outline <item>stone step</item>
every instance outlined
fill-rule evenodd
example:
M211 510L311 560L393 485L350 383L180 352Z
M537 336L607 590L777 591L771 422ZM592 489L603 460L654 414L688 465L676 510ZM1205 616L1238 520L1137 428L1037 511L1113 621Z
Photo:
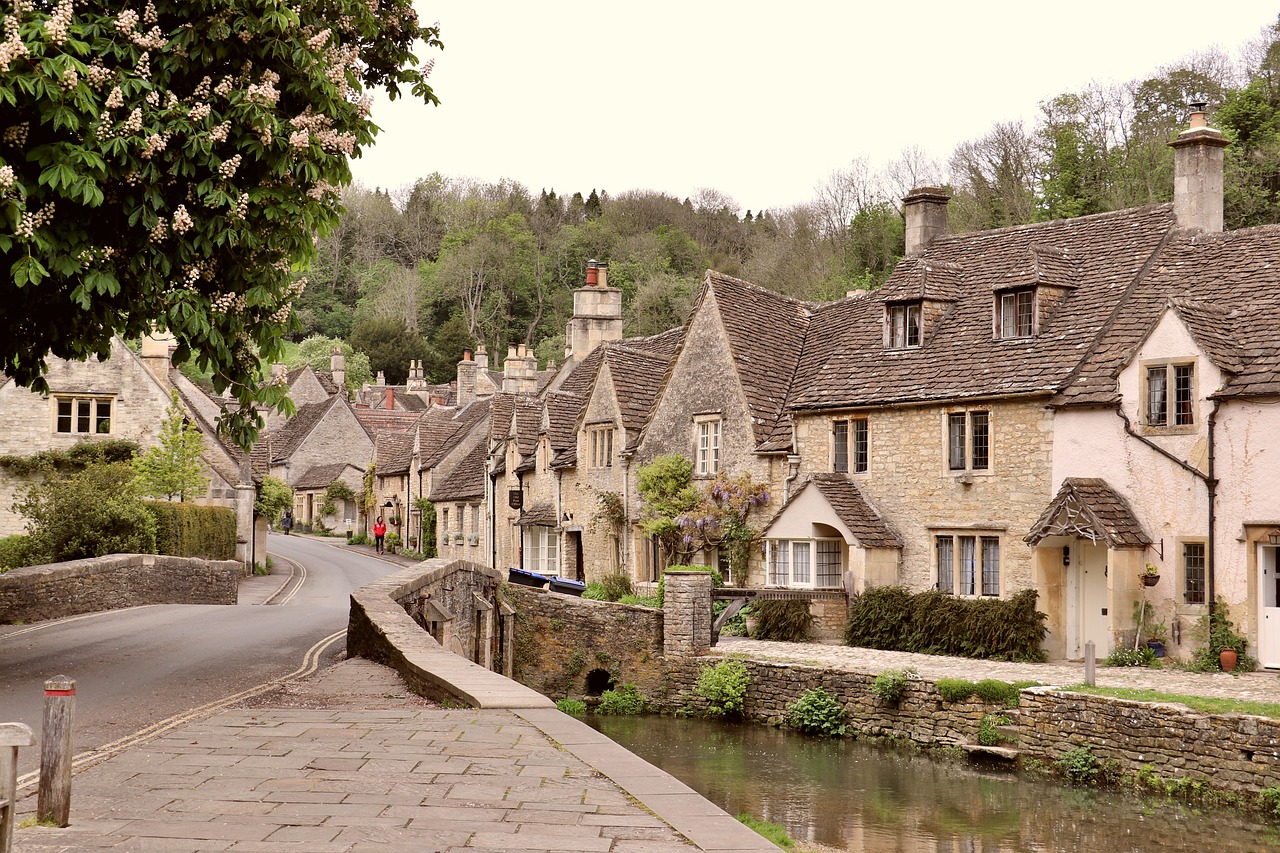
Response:
M967 744L959 744L960 748L964 750L971 755L986 755L1009 761L1017 761L1020 752L1016 748L999 746L989 746L978 744Z

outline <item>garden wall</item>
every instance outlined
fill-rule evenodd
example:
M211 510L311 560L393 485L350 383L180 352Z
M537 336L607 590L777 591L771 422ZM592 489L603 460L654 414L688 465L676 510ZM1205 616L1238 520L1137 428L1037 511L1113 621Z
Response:
M154 604L236 604L239 579L244 569L239 561L219 561L158 555L122 554L47 565L22 567L0 574L0 623L34 622L78 614Z

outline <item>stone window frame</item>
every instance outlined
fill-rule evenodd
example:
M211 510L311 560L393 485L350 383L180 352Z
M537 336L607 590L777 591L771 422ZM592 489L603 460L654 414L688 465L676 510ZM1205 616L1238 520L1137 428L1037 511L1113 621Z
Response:
M1180 606L1207 607L1207 561L1208 555L1207 538L1193 537L1178 537L1178 560L1177 564L1178 586L1177 599ZM1192 560L1198 560L1198 590L1193 590ZM1198 593L1199 600L1192 600L1193 593Z
M888 350L903 350L921 348L923 336L923 299L885 304L884 348ZM914 314L914 338L912 335L913 327L911 322Z
M1036 337L1039 332L1038 287L1023 287L1001 290L993 294L993 333L996 340L1025 340Z
M694 465L694 477L704 479L716 477L720 471L723 443L723 419L720 412L693 415Z
M451 540L449 526L449 519L450 511L449 507L445 506L440 509L439 516L439 529L441 541L440 543L441 547L446 547L450 545Z
M1003 597L1004 532L998 530L937 528L930 531L933 537L932 558L935 588L959 598L986 599ZM972 564L966 568L964 542L970 542ZM944 571L943 551L949 553L951 562L950 571Z
M1163 435L1195 434L1201 422L1199 407L1200 396L1198 387L1200 372L1195 357L1182 358L1145 359L1140 362L1139 421L1145 433ZM1153 418L1152 377L1158 373L1163 374L1163 399L1160 418ZM1185 411L1179 404L1181 379L1179 369L1189 369L1189 377L1186 388Z
M793 539L765 539L765 570L766 586L774 588L797 589L842 589L847 550L845 539L834 537L797 538ZM807 550L807 581L794 581L796 545L806 546ZM830 581L830 585L820 585L819 556L830 556L831 550L836 555L835 571L821 573L822 577ZM786 578L779 582L778 557L780 552L786 553L785 566ZM829 546L830 551L824 553L821 546Z
M990 407L976 407L946 408L943 413L942 423L943 437L943 465L947 474L955 476L988 476L994 472L994 410ZM962 464L957 464L953 435L956 425L961 419L964 431L961 440ZM979 430L975 429L975 415L983 417L977 419L982 425L983 438L979 442Z
M111 435L115 418L116 399L114 394L73 393L56 393L50 394L51 432L58 435ZM107 411L104 417L100 407L104 401L107 405ZM89 427L83 430L79 428L81 421L87 421ZM68 428L64 430L60 428L65 416ZM64 402L68 407L66 416L61 413ZM87 407L87 413L81 414L80 409L82 405Z
M836 418L831 421L830 442L830 450L831 472L836 473L845 473L860 474L868 472L870 451L869 420L865 415Z
M605 469L613 467L616 428L612 421L598 424L588 425L587 430L587 444L589 468L596 469Z

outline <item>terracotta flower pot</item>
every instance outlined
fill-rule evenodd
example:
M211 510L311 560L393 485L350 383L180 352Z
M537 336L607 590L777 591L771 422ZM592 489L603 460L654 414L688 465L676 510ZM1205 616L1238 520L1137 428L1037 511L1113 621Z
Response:
M1223 672L1232 672L1236 668L1238 661L1238 656L1235 650L1227 648L1220 650L1220 666Z

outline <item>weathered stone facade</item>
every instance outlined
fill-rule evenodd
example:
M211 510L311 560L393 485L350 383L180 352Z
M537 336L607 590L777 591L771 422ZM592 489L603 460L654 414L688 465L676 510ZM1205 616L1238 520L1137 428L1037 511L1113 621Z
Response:
M24 567L0 574L0 622L8 624L46 620L84 613L155 604L236 604L238 582L244 567L238 561L220 561L155 555L121 554L48 565Z
M978 402L965 406L925 406L876 409L856 414L868 419L868 473L853 475L859 487L903 540L898 582L915 590L931 589L938 580L933 537L949 532L1000 536L1000 584L1002 597L1033 586L1031 550L1022 540L1052 497L1052 414L1042 399L1027 399ZM985 471L950 471L947 466L947 414L967 411L990 411L990 467ZM831 421L844 415L810 415L796 418L796 436L802 476L831 470Z

